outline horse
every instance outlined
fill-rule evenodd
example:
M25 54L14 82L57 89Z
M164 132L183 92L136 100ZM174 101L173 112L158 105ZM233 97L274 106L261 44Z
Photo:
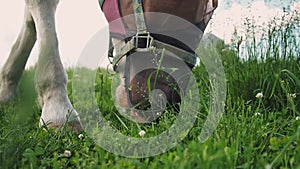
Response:
M111 43L113 50L109 54L115 72L120 73L122 81L116 91L117 103L123 107L133 107L139 110L144 110L148 108L150 104L149 100L150 98L147 92L147 85L158 89L164 93L167 102L172 104L180 102L180 96L175 92L176 88L176 84L174 79L168 78L168 73L154 69L148 69L137 73L134 77L129 77L128 72L137 70L145 60L145 55L151 55L148 50L145 52L136 52L140 49L149 49L149 40L155 40L156 44L172 49L179 50L181 54L186 55L184 60L191 70L195 63L195 58L191 54L191 57L187 57L193 50L176 40L145 31L146 23L157 20L159 29L164 29L164 20L159 20L159 18L154 18L148 13L164 13L182 18L204 31L206 26L210 19L213 12L217 6L217 0L168 0L164 1L154 0L99 0L99 4L109 23L110 28ZM67 75L60 58L55 22L55 16L56 10L59 0L25 0L25 8L23 25L17 39L12 48L8 58L5 63L0 72L0 104L5 104L10 102L16 98L19 84L26 62L35 43L37 42L39 47L38 58L35 75L35 85L38 96L38 100L42 110L39 122L40 126L45 125L50 128L60 129L66 123L74 130L78 132L82 130L79 115L72 105L67 93ZM131 114L137 123L145 120L138 117L137 113L133 111ZM177 61L167 66L173 67L177 67L178 72L183 71ZM132 46L131 42L136 46L126 51L122 51L123 47L129 44ZM196 38L196 46L202 35L191 35L191 38ZM113 25L114 21L118 19L122 21L121 25ZM143 56L131 57L127 57L136 53ZM174 61L173 56L165 55ZM134 34L128 33L128 30L133 30ZM139 16L135 18L125 16ZM136 22L141 19L144 22ZM193 62L187 62L189 58ZM170 86L174 83L175 87ZM183 27L179 29L187 29ZM146 39L144 36L146 32Z

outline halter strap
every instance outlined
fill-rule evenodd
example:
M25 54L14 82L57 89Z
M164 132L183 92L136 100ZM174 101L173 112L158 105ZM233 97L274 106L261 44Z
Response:
M105 0L98 0L100 7L102 8L103 5Z
M137 31L136 35L136 39L133 37L131 41L133 43L137 43L133 45L124 45L128 47L127 51L128 50L126 54L131 51L132 51L132 49L136 48L136 44L137 46L139 36L142 35L146 34L147 32L144 16L142 4L141 0L132 0L133 8L134 13L135 17ZM131 104L130 91L130 62L128 57L126 57L125 68L124 76L125 84L125 90L127 94L127 100L128 106L132 108L133 105ZM123 56L119 57L121 58L116 58L120 60ZM124 55L125 57L125 54Z
M136 49L138 48L139 40L142 39L146 40L146 44L145 48L148 48L152 46L153 41L153 37L151 37L149 32L147 31L147 27L146 27L143 9L142 2L142 0L132 0L133 9L135 18L136 26L137 30L136 31L136 35L132 37L130 41L129 41L119 49L116 56L113 56L111 60L110 60L115 70L115 68L118 63L126 54L134 49ZM103 1L105 0L101 0Z
M147 29L146 27L144 15L142 3L142 0L132 0L134 13L135 17L137 30L137 34L141 34L142 32L142 34L147 33Z

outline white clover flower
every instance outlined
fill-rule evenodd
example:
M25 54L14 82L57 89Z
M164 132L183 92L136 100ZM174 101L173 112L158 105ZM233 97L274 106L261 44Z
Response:
M296 119L296 121L300 120L300 117L298 116L294 119Z
M83 139L84 135L83 134L79 134L78 137L79 139Z
M260 116L262 114L258 112L257 113L256 111L255 116Z
M258 92L260 93L257 93L255 97L259 99L263 97L263 93L262 92Z
M142 129L139 133L140 136L143 137L145 137L143 136L147 133L143 130Z
M296 93L290 94L289 92L288 96L294 99L296 98Z
M71 151L67 150L65 150L63 156L66 157L71 157L72 153L71 155Z
M272 165L271 164L267 164L265 167L265 169L272 169Z

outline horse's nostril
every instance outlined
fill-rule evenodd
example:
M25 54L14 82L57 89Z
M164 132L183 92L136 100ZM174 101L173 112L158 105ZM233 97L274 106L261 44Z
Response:
M151 105L151 109L154 110L163 110L161 111L165 110L167 103L167 99L166 95L162 90L158 89L156 89L152 90L149 94L149 101Z
M179 87L176 81L171 74L162 70L154 69L156 68L147 69L143 70L138 73L132 78L130 82L129 98L130 105L137 109L142 110L156 109L160 109L164 110L167 106L167 105L171 105L180 102L179 95L178 91Z

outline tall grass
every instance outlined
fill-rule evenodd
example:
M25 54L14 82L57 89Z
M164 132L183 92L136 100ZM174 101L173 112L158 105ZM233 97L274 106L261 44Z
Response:
M300 36L299 32L300 28L300 16L298 11L293 11L284 14L282 17L275 17L270 21L263 25L255 25L255 21L248 18L245 22L244 34L240 35L235 31L232 41L232 45L226 48L223 43L219 44L219 47L224 65L226 69L229 81L229 95L235 99L240 97L247 101L255 100L256 93L261 92L264 94L264 107L269 110L280 110L286 108L292 108L294 116L297 108L299 111L299 97L294 99L292 104L290 98L291 94L300 95L300 86L298 73L300 69L300 51L299 47L300 43Z

